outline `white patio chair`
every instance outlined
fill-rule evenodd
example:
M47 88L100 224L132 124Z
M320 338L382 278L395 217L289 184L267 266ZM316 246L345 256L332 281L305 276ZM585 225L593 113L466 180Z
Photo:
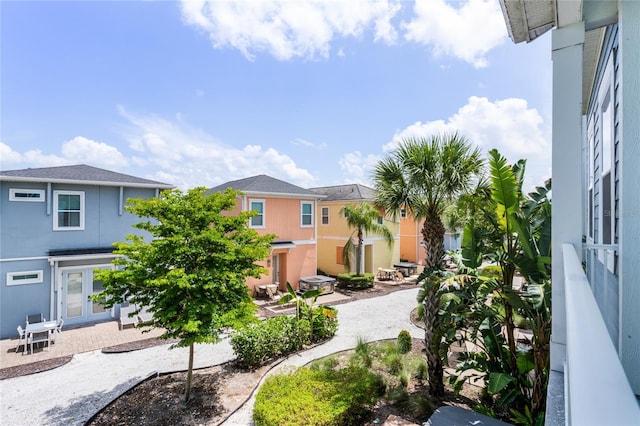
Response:
M54 339L54 343L57 343L59 337L62 342L62 338L61 333L64 321L63 319L60 319L57 324L55 328L55 329L52 330Z
M153 312L149 311L147 307L148 306L143 306L140 310L137 315L141 323L142 322L143 323L151 321L153 317Z
M135 312L137 310L136 305L132 304L128 304L130 305L123 307L122 305L120 308L120 330L122 330L125 325L132 325L136 326L138 322L138 318Z
M15 351L17 354L19 346L23 345L23 355L27 350L27 336L25 330L21 327L22 326L18 324L17 329L19 336L18 344L17 345Z

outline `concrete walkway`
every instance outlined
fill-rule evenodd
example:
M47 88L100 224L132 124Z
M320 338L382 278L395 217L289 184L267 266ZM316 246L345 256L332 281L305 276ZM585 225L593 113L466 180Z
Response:
M81 425L110 401L151 373L187 369L188 348L168 349L169 344L128 353L104 354L98 350L75 355L71 362L61 367L37 374L0 381L0 425ZM416 305L417 288L395 292L384 296L337 305L340 326L335 337L329 342L290 358L278 366L272 373L288 366L303 365L316 358L354 347L359 336L368 341L396 337L401 329L409 330L414 337L423 337L423 331L410 323L409 314ZM197 345L194 367L199 368L219 364L235 357L227 340L214 345ZM252 424L251 415L253 399L231 417L225 424L243 426Z

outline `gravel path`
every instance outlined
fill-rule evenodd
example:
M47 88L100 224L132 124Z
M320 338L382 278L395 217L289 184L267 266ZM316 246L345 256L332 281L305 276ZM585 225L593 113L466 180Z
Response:
M110 401L152 373L187 369L188 348L167 349L169 345L164 345L126 353L108 354L96 351L75 355L70 362L58 368L44 372L0 381L0 424L16 426L25 425L81 425ZM416 305L417 288L394 292L382 297L376 297L338 305L339 328L334 338L330 341L286 360L270 373L276 372L285 367L303 365L316 358L355 347L358 337L368 341L396 337L401 329L409 330L414 337L423 337L423 331L409 323L409 313ZM227 340L214 345L200 345L196 347L194 367L199 368L219 364L235 357ZM253 403L252 399L223 424L243 426L252 425L251 414Z

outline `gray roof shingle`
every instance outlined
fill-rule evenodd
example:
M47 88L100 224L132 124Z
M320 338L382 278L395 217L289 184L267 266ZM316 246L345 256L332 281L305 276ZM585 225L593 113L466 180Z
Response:
M224 183L209 189L207 193L222 192L228 188L241 191L247 194L251 194L289 195L301 196L313 198L320 198L318 194L309 190L303 188L275 178L265 175L259 175Z
M310 188L310 190L318 194L326 196L321 201L375 201L375 190L369 187L359 184L347 184L345 185L330 186L322 187Z
M78 165L38 168L31 168L18 170L0 171L0 180L9 181L52 182L61 182L85 184L97 184L102 185L146 187L161 188L173 188L173 185L123 174L82 164Z

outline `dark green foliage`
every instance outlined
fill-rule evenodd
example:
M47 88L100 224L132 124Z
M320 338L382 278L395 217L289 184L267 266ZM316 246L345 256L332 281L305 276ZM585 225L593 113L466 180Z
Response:
M253 368L260 366L273 359L284 356L301 349L306 344L310 344L310 326L307 320L299 320L293 317L279 316L268 319L261 323L253 324L232 333L230 342L240 364L246 367Z
M374 274L369 273L365 273L361 275L357 275L350 273L344 273L337 276L338 285L342 287L353 289L363 289L372 288L374 284Z
M256 426L279 426L283 425L294 426L323 426L356 425L361 424L370 407L374 405L380 392L381 379L366 369L358 368L348 368L336 371L330 370L314 370L306 368L301 368L291 374L269 376L256 395L253 415Z
M401 354L408 353L412 348L412 338L410 334L407 330L402 330L399 334L397 338L397 342L398 350Z
M448 286L450 302L440 314L445 318L458 318L453 325L455 339L472 342L479 347L479 351L460 354L457 370L471 374L471 380L482 379L486 386L486 396L480 409L515 423L532 424L542 421L544 417L549 365L549 346L551 326L550 243L551 203L549 198L550 182L527 197L521 193L525 162L521 160L511 167L495 149L488 154L491 173L491 195L476 205L475 218L484 217L484 221L477 220L468 223L463 236L463 273L452 280L457 284ZM516 343L517 326L530 328L532 336L523 349ZM517 270L528 282L526 294L512 288L512 282ZM454 376L449 380L457 391L469 375ZM478 259L484 256L495 264L478 270Z
M274 359L286 356L301 349L306 345L325 340L334 336L338 326L338 322L335 308L320 306L313 308L307 308L313 310L312 318L310 323L307 315L296 317L281 316L270 318L258 324L253 324L232 333L231 338L231 344L239 363L245 367L254 368L262 365Z

